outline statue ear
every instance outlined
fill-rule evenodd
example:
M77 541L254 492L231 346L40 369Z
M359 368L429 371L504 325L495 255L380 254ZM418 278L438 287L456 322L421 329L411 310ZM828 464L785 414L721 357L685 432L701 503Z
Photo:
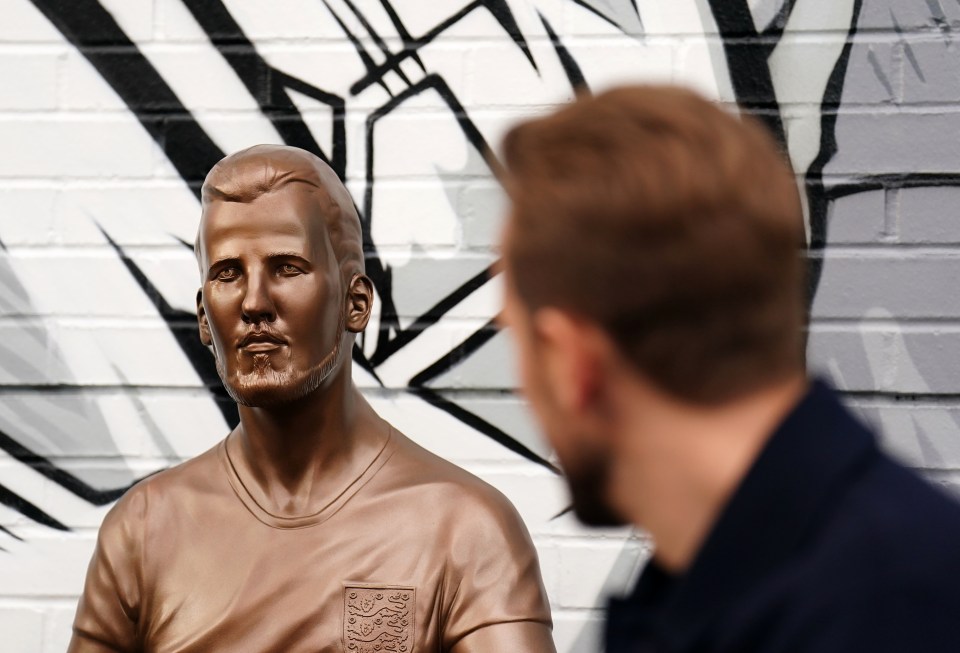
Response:
M202 300L202 288L197 291L196 297L197 307L197 313L200 341L206 346L212 346L212 339L207 318Z
M365 329L369 321L374 297L374 291L372 281L364 274L355 274L348 285L346 300L347 304L345 325L347 330L354 333L360 333Z

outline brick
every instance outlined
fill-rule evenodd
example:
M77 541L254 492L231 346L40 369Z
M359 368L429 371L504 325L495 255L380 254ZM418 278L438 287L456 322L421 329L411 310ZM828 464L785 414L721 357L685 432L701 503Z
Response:
M44 642L43 653L60 653L67 650L72 632L72 625L76 610L75 601L69 601L64 605L55 605L46 608L44 618Z
M340 40L344 39L344 33L338 26L331 14L320 4L305 0L281 0L270 5L239 3L230 5L231 14L243 30L248 38L255 40L335 39ZM356 30L356 19L347 11L338 12L342 20ZM229 40L236 35L230 32L213 34L213 38Z
M401 327L407 327L413 319L429 313L435 306L454 294L492 265L493 259L489 255L473 256L447 254L442 257L425 253L422 244L415 241L409 247L408 258L393 252L385 252L381 257L385 265L389 266L392 280L392 297L396 310L401 317ZM471 311L469 317L492 318L500 308L488 302L481 313L479 308ZM435 310L431 317L439 317Z
M918 469L960 469L960 407L951 402L947 403L915 402L908 397L900 401L885 399L868 400L854 398L846 401L863 419L879 432L884 448L904 463Z
M899 318L943 318L960 316L960 296L950 291L960 272L960 256L953 252L928 255L908 252L902 253L849 253L831 252L828 248L821 280L813 305L814 317L848 318L859 319L874 309L882 309Z
M112 316L116 317L155 316L156 311L118 256L111 250L104 247L93 251L84 256L53 250L18 250L10 255L9 260L13 270L31 298L32 310L39 315ZM185 253L181 264L189 269L191 262ZM104 288L110 288L110 293L102 292Z
M153 169L153 144L133 117L115 117L106 115L90 118L59 116L42 120L36 117L21 117L0 121L0 138L8 152L16 152L17 156L0 158L0 177L71 178L90 178L116 176L129 178L148 177Z
M499 106L554 104L571 101L574 95L573 89L563 70L553 46L549 42L537 41L530 45L531 54L538 65L537 69L532 65L524 52L507 38L495 44L474 46L468 51L466 73L468 89L464 103L467 108ZM506 70L512 71L510 75L503 75Z
M622 38L610 43L574 40L564 41L565 46L580 68L591 90L597 93L615 86L633 83L667 83L675 78L675 49L667 44L655 42L643 42L630 38Z
M953 371L960 362L960 331L956 326L926 325L915 326L884 323L877 324L865 323L859 326L813 325L809 341L808 354L810 367L827 374L841 389L865 392L912 393L960 393L960 383Z
M0 87L0 111L21 110L34 111L55 109L57 105L57 84L60 55L55 53L21 52L0 49L0 80L4 80Z
M897 0L874 0L873 2L863 3L858 23L858 30L875 30L909 32L922 30L935 31L955 29L960 27L960 12L956 4L942 0L931 0L931 2L904 3Z
M36 607L28 608L22 608L0 605L0 630L3 634L4 644L4 650L8 653L36 653L42 650L44 634L43 626L44 614L42 610Z
M955 244L960 242L960 209L957 204L960 200L960 187L952 186L919 188L905 188L898 191L898 225L900 242L931 244Z
M88 532L81 534L65 534L48 530L49 535L41 536L38 531L28 541L10 547L12 555L6 555L0 558L0 571L4 579L3 593L7 596L76 598L82 590L86 569L95 546L95 534ZM6 610L0 610L1 615Z
M456 206L457 183L452 179L448 180L442 170L432 179L399 184L384 182L374 184L372 196L372 235L379 248L397 245L411 245L424 248L452 248L457 245L459 234L458 217L454 210Z
M459 216L461 229L460 244L461 249L484 251L499 247L503 223L507 210L507 199L502 187L493 181L480 181L466 183L459 194L457 215Z
M952 34L932 40L920 40L906 39L899 44L903 66L904 89L902 102L906 104L934 102L955 102L960 100L960 73L957 69L956 62L960 56L960 45Z
M886 209L886 192L882 190L867 190L837 198L829 203L827 217L827 245L861 244L882 242L888 238L885 221Z
M637 578L640 568L650 553L639 540L628 539L624 541L602 541L559 547L557 564L558 574L558 587L554 594L557 608L602 608L608 596L625 594Z
M69 111L97 110L102 111L127 111L127 106L86 57L74 48L70 48L62 57L58 94L58 103L61 109Z
M166 44L158 44L141 50L172 90L181 103L199 113L207 111L257 111L258 101L269 104L272 79L271 71L264 65L259 65L254 51L233 50L229 52L229 61L210 44L186 44L174 46ZM235 70L234 65L246 78L246 83L252 84L252 89L248 88Z
M896 45L886 41L871 41L858 37L851 48L843 81L841 100L843 104L888 104L903 97L903 62ZM816 44L812 44L805 56L816 56L815 51Z
M824 169L826 175L852 175L894 173L952 172L960 167L960 152L944 134L955 134L960 127L960 113L946 112L855 113L845 112L838 117L836 128L837 154Z
M24 0L15 0L4 4L4 20L0 22L0 43L19 42L63 43L63 36L32 3Z

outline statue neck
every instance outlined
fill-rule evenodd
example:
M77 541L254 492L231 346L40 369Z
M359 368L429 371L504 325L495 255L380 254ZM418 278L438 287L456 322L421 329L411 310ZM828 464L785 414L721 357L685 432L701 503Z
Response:
M389 434L389 427L372 409L353 384L349 365L343 365L341 370L317 391L297 401L267 408L240 406L240 425L227 438L228 454L252 497L270 513L282 517L295 517L313 513L323 507L367 467L381 450Z

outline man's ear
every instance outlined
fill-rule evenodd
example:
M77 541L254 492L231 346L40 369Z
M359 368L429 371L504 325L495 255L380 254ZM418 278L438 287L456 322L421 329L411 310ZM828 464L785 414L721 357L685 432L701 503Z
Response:
M369 321L373 303L374 293L372 281L365 274L356 274L352 277L347 291L346 328L353 333L360 333L365 329Z
M200 341L206 346L212 346L212 339L207 318L202 300L202 288L197 291L196 297L197 307L197 313Z
M545 367L543 377L552 388L553 396L565 410L576 414L588 410L595 405L603 382L603 344L598 329L586 322L564 311L553 308L540 308L533 314L533 327L540 342L543 363Z

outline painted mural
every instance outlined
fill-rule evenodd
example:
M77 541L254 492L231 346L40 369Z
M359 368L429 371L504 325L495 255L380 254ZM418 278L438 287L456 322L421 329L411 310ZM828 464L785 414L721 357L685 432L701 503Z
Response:
M258 142L280 142L308 149L327 161L346 183L362 216L367 269L377 288L375 318L353 351L357 381L380 412L415 439L495 483L518 505L540 548L563 651L591 650L600 596L630 580L648 547L641 535L621 532L587 533L565 514L566 500L550 454L516 394L509 343L494 325L500 290L494 262L503 198L495 180L498 140L513 121L618 83L651 81L683 83L763 120L789 155L804 191L810 264L811 364L835 380L865 416L891 427L890 447L935 476L960 462L960 433L953 402L960 393L950 362L960 358L960 299L949 293L960 259L949 247L960 242L943 208L958 196L960 157L943 139L960 121L954 29L960 27L958 3L843 0L557 0L286 0L268 3L233 0L11 0L15 25L0 33L0 42L17 45L37 70L0 65L6 92L0 133L0 394L0 597L60 596L67 614L70 582L78 594L94 531L106 510L133 482L211 447L237 422L236 410L219 383L211 355L197 340L194 298L198 280L192 245L199 216L198 188L207 170L224 154ZM50 626L57 642L69 621Z

